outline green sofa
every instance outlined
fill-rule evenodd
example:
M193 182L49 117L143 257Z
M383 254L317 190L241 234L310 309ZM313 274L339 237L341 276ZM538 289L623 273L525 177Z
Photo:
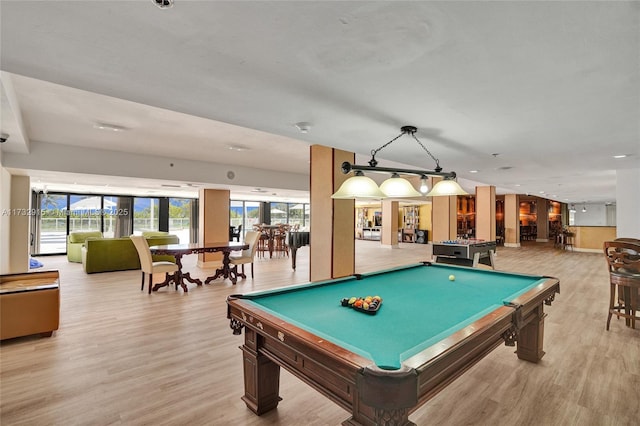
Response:
M129 237L117 238L87 239L82 250L82 261L83 267L86 273L91 273L126 270L136 269L140 269L140 263L138 254L133 243ZM150 247L153 246L171 244L178 244L179 240L178 236L169 234L165 234L157 236L148 236L147 239ZM153 255L153 261L170 261L175 262L175 257L168 255Z
M87 239L99 239L103 238L102 232L98 231L71 231L67 237L67 257L69 262L73 262L82 263L82 247Z

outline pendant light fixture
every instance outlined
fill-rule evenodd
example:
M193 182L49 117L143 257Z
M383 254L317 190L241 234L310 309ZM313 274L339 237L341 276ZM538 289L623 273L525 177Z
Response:
M469 195L455 180L456 172L442 172L439 162L423 144L419 141L415 135L417 128L413 126L402 126L400 134L380 147L371 151L372 158L368 161L368 166L352 164L344 161L341 166L342 173L347 174L354 170L354 176L346 180L332 196L333 199L382 198L409 198L421 196L426 193L427 196ZM418 170L383 167L377 167L378 163L375 157L378 152L404 135L410 135L423 149L436 164L435 170ZM365 188L362 178L366 178L364 172L388 173L392 175L377 188L374 181L370 179ZM409 175L420 176L421 182L421 192L416 191L411 183L399 175ZM428 194L427 176L437 176L445 178L436 184ZM371 183L378 189L379 193L373 190Z

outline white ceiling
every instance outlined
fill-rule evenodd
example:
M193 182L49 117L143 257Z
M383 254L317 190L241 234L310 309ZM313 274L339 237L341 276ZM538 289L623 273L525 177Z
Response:
M11 136L2 146L4 163L11 162L11 154L26 154L39 144L63 144L179 159L252 167L307 176L309 144L333 146L360 154L358 163L365 163L369 153L399 134L401 125L418 126L417 137L439 160L445 171L455 170L466 189L473 189L473 181L497 186L497 193L530 193L565 202L615 202L616 169L640 168L640 3L635 1L549 2L524 1L472 2L189 1L177 0L173 8L161 11L148 0L124 1L1 1L2 132ZM229 187L235 197L248 198L261 181L238 187L219 181L191 181L76 175L24 167L11 173L32 175L32 181L53 188L61 184L122 186L192 193L195 187ZM378 158L424 169L435 167L422 148L406 135L379 153ZM296 200L309 197L297 181L259 193ZM123 126L126 131L110 132L93 128L99 122ZM303 134L294 126L298 122L311 122L310 132ZM243 152L228 147L245 147Z

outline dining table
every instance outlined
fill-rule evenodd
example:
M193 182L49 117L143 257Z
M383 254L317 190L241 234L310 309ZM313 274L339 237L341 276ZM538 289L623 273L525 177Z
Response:
M191 277L189 272L183 272L182 258L184 255L215 252L221 252L223 255L223 262L221 267L216 269L216 273L205 280L204 284L209 284L209 282L221 277L225 279L229 278L234 285L237 281L237 273L236 269L230 267L230 253L233 251L241 251L249 248L248 244L237 242L228 241L224 242L214 242L162 245L150 247L151 254L162 255L173 255L179 268L174 274L169 274L166 280L153 286L153 292L161 288L167 286L173 281L176 286L176 291L180 285L184 292L188 292L187 281L201 286L203 283L200 279Z

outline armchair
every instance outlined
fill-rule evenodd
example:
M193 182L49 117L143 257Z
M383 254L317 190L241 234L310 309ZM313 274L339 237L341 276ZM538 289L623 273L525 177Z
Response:
M103 239L103 234L99 231L74 231L69 233L67 237L67 257L69 262L82 263L82 248L85 243L86 239Z

